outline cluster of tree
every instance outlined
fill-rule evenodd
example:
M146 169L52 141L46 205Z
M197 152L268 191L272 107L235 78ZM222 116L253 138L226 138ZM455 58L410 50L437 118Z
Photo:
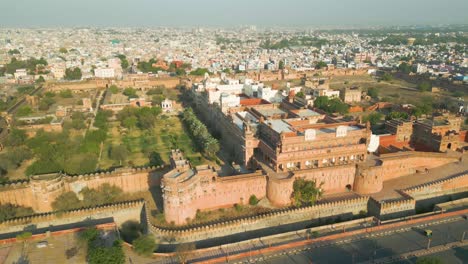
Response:
M101 237L100 231L95 228L88 228L80 233L78 237L80 242L87 245L87 263L92 264L112 263L115 264L125 264L125 254L122 247L122 242L119 240L115 240L111 246L106 246L106 242L104 238Z
M207 73L210 73L208 69L204 68L197 68L197 69L190 72L190 75L199 76L204 76L206 72Z
M96 170L100 145L107 138L107 131L102 129L89 131L84 137L80 135L71 138L69 131L65 129L62 133L45 132L41 130L32 138L26 140L26 145L34 152L35 161L26 170L26 175L33 175L57 172L61 171L73 175L93 172Z
M186 75L187 71L187 70L191 68L191 64L187 63L184 63L178 66L175 62L171 62L169 66L168 72L175 73L176 76L182 76Z
M374 112L366 116L364 116L363 121L365 122L369 121L371 125L375 125L380 122L380 121L383 117L383 114L382 114L378 112Z
M157 63L157 60L153 58L148 61L149 62L144 61L140 61L137 65L137 68L141 71L146 73L148 72L157 73L158 71L162 71L165 70L160 67L153 67L153 64Z
M220 148L218 141L210 134L207 128L196 116L191 108L186 108L183 113L182 119L188 131L194 140L199 150L203 152L207 157L213 158L219 150Z
M86 127L86 121L87 119L83 112L73 112L70 117L71 117L71 123L69 123L70 127L76 130L85 129Z
M47 73L44 66L47 66L48 62L44 59L43 58L37 59L33 58L23 61L17 60L14 56L9 63L4 66L4 71L9 74L13 74L15 73L17 69L26 69L29 74L35 74L36 72L41 73Z
M323 194L323 190L322 192L321 186L317 186L316 182L303 179L304 178L299 178L294 181L293 186L293 190L292 197L296 206L311 205L315 204L315 203Z
M108 120L111 116L112 118L113 112L110 110L100 110L96 115L94 122L94 127L95 127L104 131L107 131L108 127Z
M138 98L138 97L137 93L135 89L131 87L128 87L124 89L123 94L124 95L128 97L129 99L132 98Z
M123 68L124 70L128 68L129 67L129 63L125 55L121 54L118 54L116 57L120 59L121 63L122 70Z
M409 118L409 117L408 113L404 112L393 111L391 112L386 116L386 120L399 119L405 119L405 120Z
M403 73L408 74L414 71L413 67L408 63L404 62L402 63L398 66L398 71L399 71Z
M326 96L320 96L316 98L314 102L314 106L327 112L328 113L337 113L344 114L348 113L349 109L349 106L341 101L339 98L334 98L330 99Z
M74 68L67 68L65 72L65 77L63 77L67 80L81 80L82 76L82 73L80 68L76 67Z
M9 171L17 169L22 163L24 161L32 158L32 153L30 149L29 149L25 146L19 146L21 147L16 147L9 150L8 152L0 154L0 181L5 181L7 180L5 176L8 172Z
M320 48L320 47L329 43L326 39L321 39L314 37L294 37L290 39L281 39L281 40L277 42L273 42L269 39L266 40L260 44L260 47L266 49L283 49L293 47L315 47Z
M432 97L430 96L425 96L418 102L412 110L411 114L419 118L420 117L424 114L424 115L428 115L432 114L433 110L433 106L434 102Z
M0 205L0 222L17 217L32 215L35 212L29 207L23 207L10 204L2 204L4 205Z
M121 228L119 230L123 240L133 245L133 250L138 254L144 256L151 256L153 252L157 249L158 245L156 244L155 239L152 235L148 234L143 234L143 226L135 221L128 221L123 223Z
M84 188L79 192L83 199L79 200L75 192L70 191L62 194L56 198L52 204L53 209L56 211L64 211L81 208L92 207L105 204L109 204L124 200L125 198L123 191L119 188L115 186L105 183L97 189L91 189L87 187Z
M448 35L440 36L433 34L412 34L411 37L415 38L413 45L428 45L448 43L450 42L463 44L468 42L468 37L461 34L454 35ZM384 39L380 41L372 41L368 44L374 45L378 44L385 45L406 45L408 42L409 35L400 34L398 35L389 35Z
M16 116L21 117L28 116L32 114L33 113L33 109L28 105L23 105L19 107L16 112Z
M42 98L41 99L39 103L38 109L42 111L46 111L49 110L50 106L51 106L56 102L52 97L46 96Z
M142 130L146 129L150 129L155 126L155 122L162 111L160 107L143 107L139 108L131 107L126 107L117 114L117 118L120 122L123 127L130 129L137 127Z
M8 55L11 55L9 56L13 55L20 54L20 51L17 49L12 49L8 51Z
M325 62L321 61L319 62L315 65L316 70L317 69L322 69L327 67L327 64Z
M242 42L242 40L231 38L227 38L220 36L216 36L216 44L219 45L237 44L241 44Z
M171 100L177 100L177 95L176 90L172 89L167 89L163 86L161 86L148 90L146 94L149 96L152 96L152 104L155 105L160 105L162 101L166 98L168 98Z

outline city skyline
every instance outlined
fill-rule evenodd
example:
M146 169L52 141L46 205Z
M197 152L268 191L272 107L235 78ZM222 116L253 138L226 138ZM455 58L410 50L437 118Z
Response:
M19 2L1 0L0 4L3 10L9 10L0 17L0 27L73 27L88 26L107 27L184 26L192 27L203 26L232 26L245 25L299 27L348 26L364 27L377 26L458 24L467 24L468 20L464 11L468 9L468 2L461 0L451 0L443 2L418 0L409 2L400 0L378 4L374 1L362 0L347 2L332 0L325 3L318 1L293 0L288 2L259 0L252 3L245 0L219 2L212 0L191 1L183 0L177 4L158 1L136 0L137 1L118 0L114 1L104 0L97 2L86 0L78 2L71 2L63 5L64 1L48 0L39 2L27 0Z

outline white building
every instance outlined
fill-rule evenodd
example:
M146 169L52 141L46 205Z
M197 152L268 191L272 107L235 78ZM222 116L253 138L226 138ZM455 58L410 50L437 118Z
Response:
M26 69L17 69L15 73L14 72L15 79L19 79L23 77L27 76L27 72Z
M97 78L114 78L115 76L115 69L111 68L98 68L94 70L95 76Z
M161 102L161 107L164 113L165 112L171 112L173 109L173 101L166 98L166 99Z

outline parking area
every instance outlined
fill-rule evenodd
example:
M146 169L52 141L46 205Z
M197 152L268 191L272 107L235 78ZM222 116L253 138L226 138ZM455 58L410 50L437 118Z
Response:
M85 263L86 253L85 248L81 248L77 242L75 235L77 234L67 234L51 237L37 241L31 241L23 243L18 243L5 245L0 248L1 255L0 259L1 261L3 256L4 263L0 261L0 263L11 264L15 263L20 264L36 264L63 263L80 264ZM39 243L43 241L48 241L45 243Z

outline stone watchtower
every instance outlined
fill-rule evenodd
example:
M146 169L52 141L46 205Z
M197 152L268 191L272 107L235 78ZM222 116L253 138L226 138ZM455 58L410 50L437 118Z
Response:
M38 212L45 212L53 210L52 205L56 198L63 193L65 184L61 173L51 173L53 174L36 175L31 177L30 183L31 187L33 200L32 205L33 209Z

